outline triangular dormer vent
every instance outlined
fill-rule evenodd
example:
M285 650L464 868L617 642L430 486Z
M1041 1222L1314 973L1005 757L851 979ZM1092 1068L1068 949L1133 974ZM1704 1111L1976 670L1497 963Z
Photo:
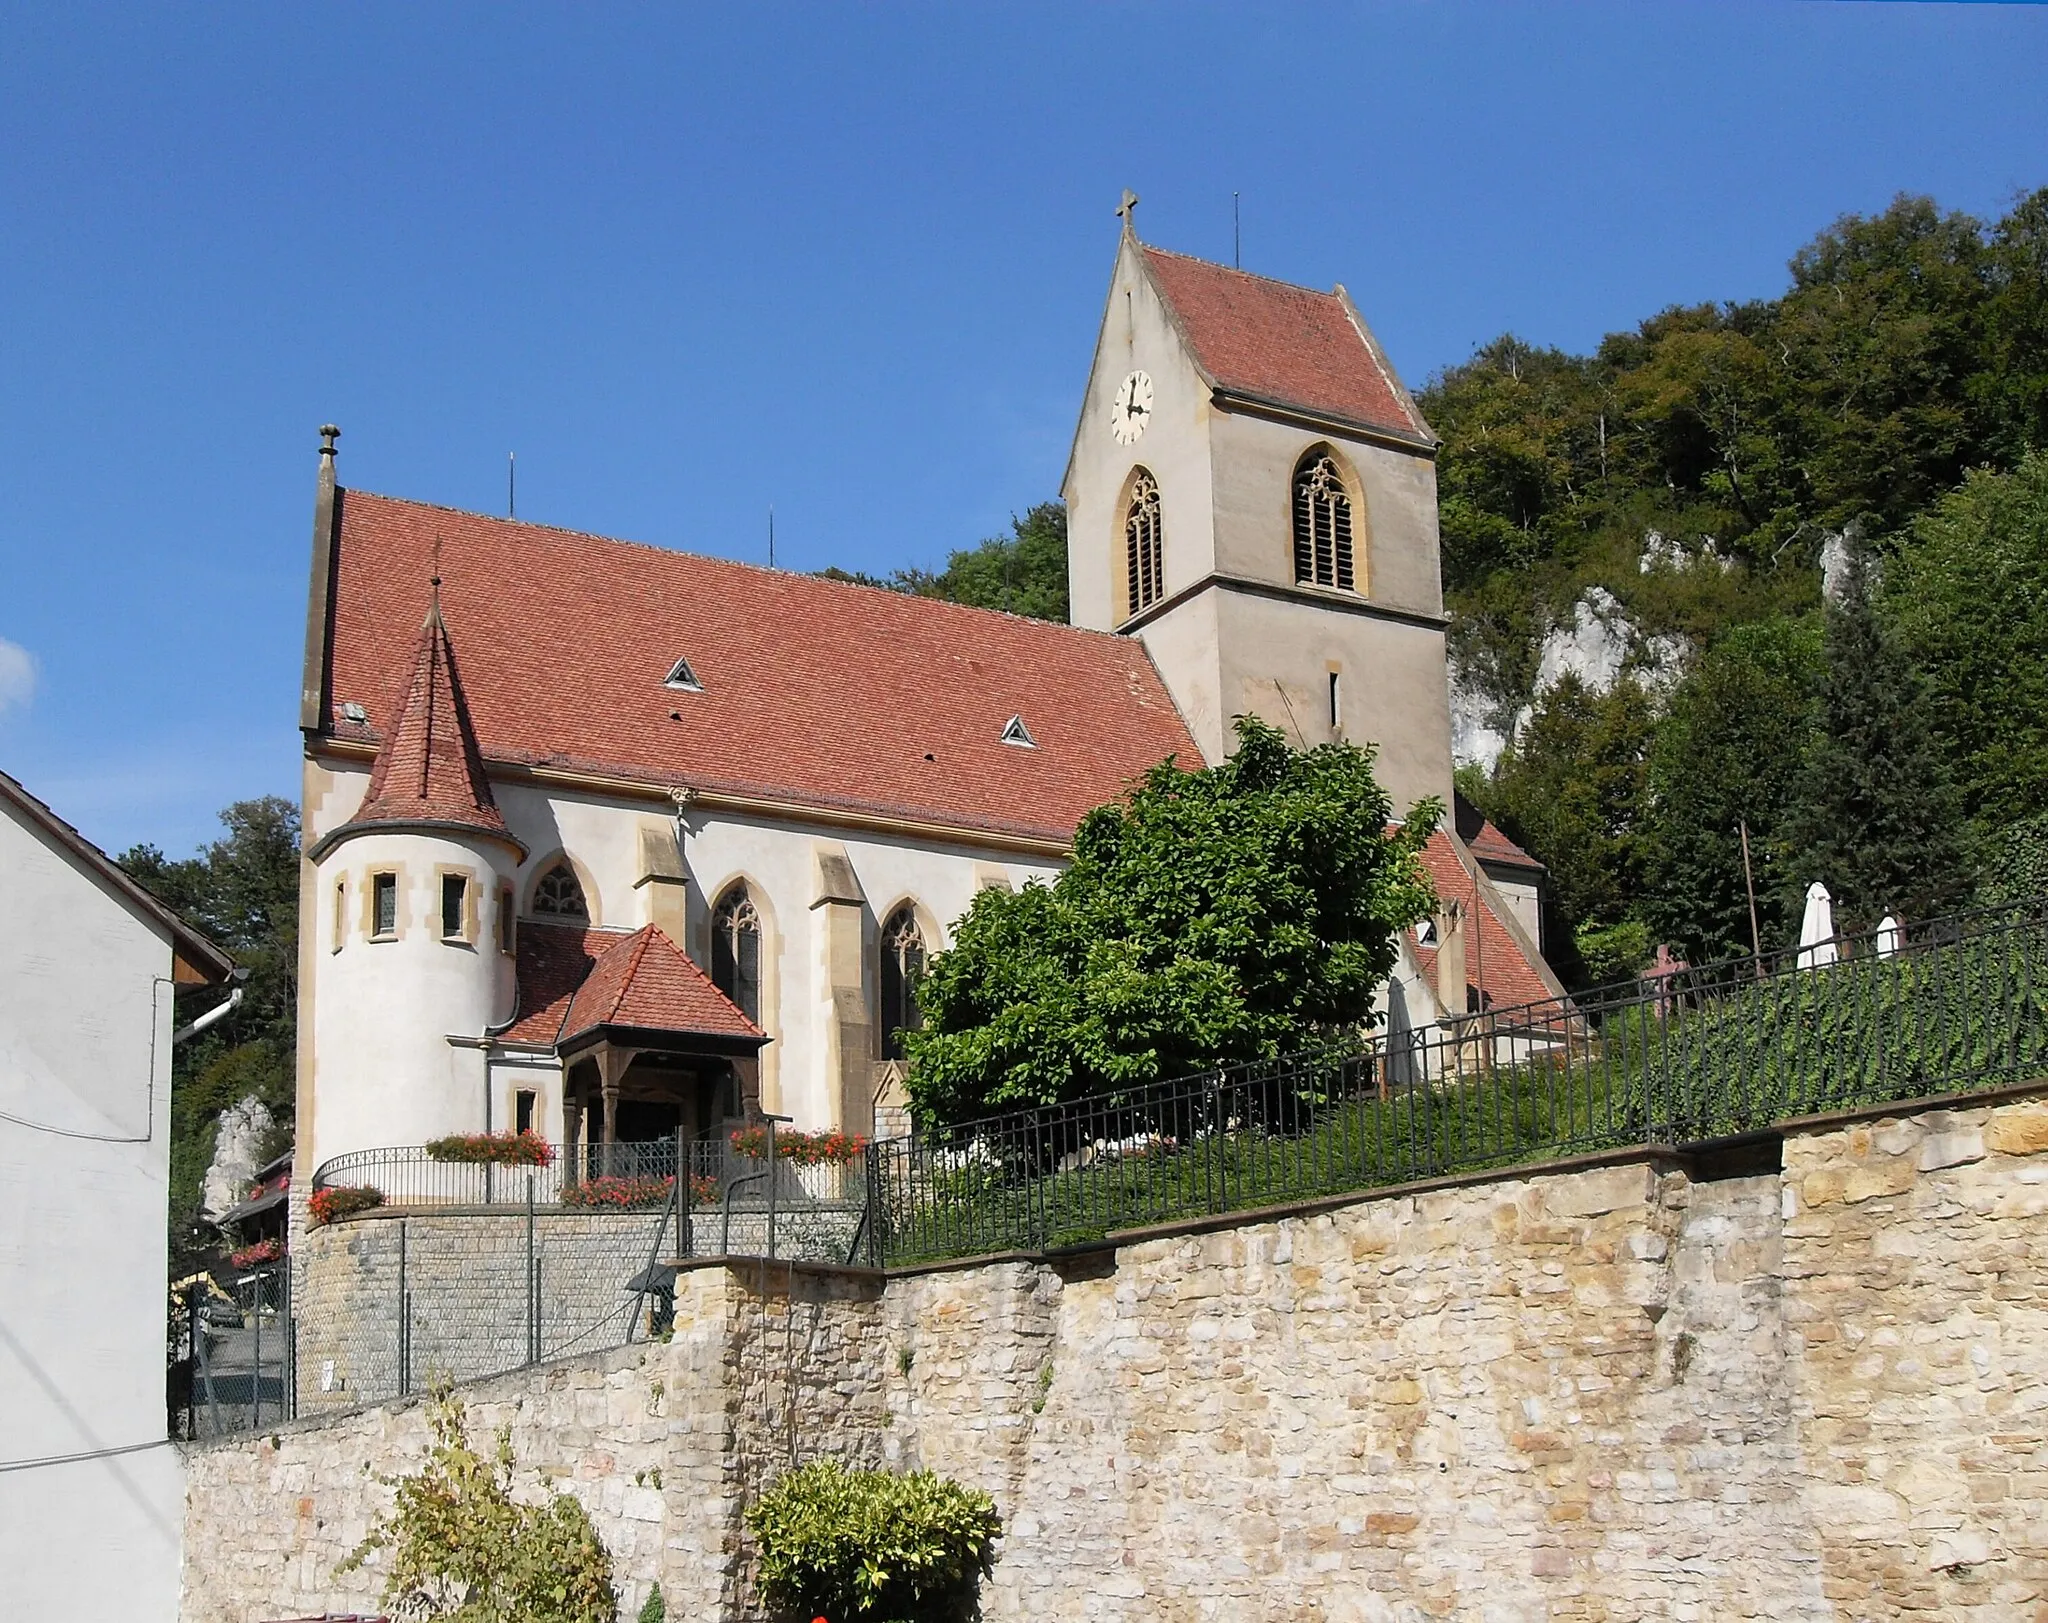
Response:
M704 690L686 658L677 659L665 680L665 685L669 688L685 691L700 692Z
M1020 715L1013 715L1005 725L1000 736L1000 741L1006 744L1027 748L1036 748L1036 743Z

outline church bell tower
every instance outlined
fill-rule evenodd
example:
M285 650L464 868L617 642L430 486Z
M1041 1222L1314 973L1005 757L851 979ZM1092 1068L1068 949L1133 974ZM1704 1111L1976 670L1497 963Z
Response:
M1452 768L1432 433L1341 285L1326 294L1158 249L1138 240L1127 192L1115 269L1062 492L1068 506L1072 621L1143 640L1208 760L1227 754L1235 715L1255 713L1304 747L1339 739L1379 745L1378 776L1400 811L1431 795L1451 804Z

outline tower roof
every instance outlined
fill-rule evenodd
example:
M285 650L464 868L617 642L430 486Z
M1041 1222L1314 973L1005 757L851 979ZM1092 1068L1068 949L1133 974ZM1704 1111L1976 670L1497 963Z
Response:
M452 642L442 615L437 578L428 612L416 641L408 679L392 713L393 719L375 757L366 797L354 816L331 832L322 846L344 835L378 827L443 828L486 833L524 852L495 804L456 667Z
M1326 415L1427 445L1436 443L1430 430L1342 287L1324 293L1150 246L1141 246L1142 260L1155 286L1175 315L1198 365L1218 389L1257 401Z
M649 924L603 951L569 1002L555 1046L565 1052L606 1031L672 1034L700 1040L711 1039L727 1051L752 1052L767 1040L766 1034L723 994L659 927Z

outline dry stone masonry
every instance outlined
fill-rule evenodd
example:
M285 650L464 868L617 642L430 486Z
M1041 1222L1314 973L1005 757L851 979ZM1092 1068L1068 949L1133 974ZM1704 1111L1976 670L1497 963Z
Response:
M1194 1231L1127 1237L1113 1250L1059 1264L1011 1260L896 1277L760 1263L700 1265L681 1276L674 1341L542 1366L464 1389L479 1426L509 1425L523 1467L584 1500L614 1553L629 1609L659 1577L673 1617L753 1619L743 1508L780 1469L817 1453L954 1475L995 1495L1007 1532L985 1605L991 1619L1234 1620L2048 1618L2048 1098L2014 1099L1788 1129L1781 1170L1706 1180L1657 1157L1464 1183ZM190 1623L235 1623L358 1608L374 1598L375 1576L331 1576L387 1494L374 1475L410 1468L425 1435L418 1407L366 1408L191 1451L185 1614Z

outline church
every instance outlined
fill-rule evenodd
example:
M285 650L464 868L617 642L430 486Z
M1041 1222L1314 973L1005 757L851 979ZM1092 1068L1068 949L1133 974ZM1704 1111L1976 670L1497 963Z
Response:
M1342 286L1320 293L1141 243L1127 209L1067 468L1071 626L343 488L332 427L319 454L300 721L304 759L295 1189L331 1157L471 1132L527 1129L569 1150L718 1133L733 1119L767 1110L806 1130L904 1131L902 1033L916 1024L915 979L977 893L1055 876L1080 818L1162 759L1218 761L1237 714L1258 714L1304 748L1335 739L1371 742L1396 809L1454 797L1432 433ZM1444 907L1405 942L1384 1013L1398 1027L1560 995L1540 950L1540 865L1461 805L1424 852Z

